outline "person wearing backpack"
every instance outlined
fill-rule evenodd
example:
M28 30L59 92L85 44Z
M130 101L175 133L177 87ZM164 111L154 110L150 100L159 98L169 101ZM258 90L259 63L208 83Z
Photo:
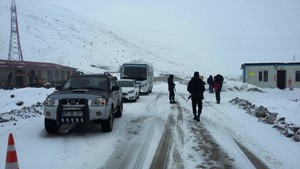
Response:
M218 74L214 77L214 79L213 88L215 89L215 93L216 101L217 104L220 104L220 100L221 100L220 94L221 92L224 79L222 75Z
M187 88L187 90L191 95L192 104L192 108L194 116L194 120L200 121L200 116L202 112L202 100L204 99L204 95L203 94L205 90L205 84L201 78L200 79L199 72L195 71L194 74L194 75L189 82ZM197 109L198 106L198 111Z

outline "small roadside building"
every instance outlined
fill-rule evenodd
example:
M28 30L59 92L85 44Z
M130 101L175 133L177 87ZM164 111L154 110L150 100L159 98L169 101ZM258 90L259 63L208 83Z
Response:
M62 65L51 63L42 62L20 61L4 60L0 60L0 88L9 88L32 87L38 87L42 86L47 83L50 84L60 83L66 79L69 76L75 73L78 69Z
M288 63L245 63L241 65L241 69L243 70L243 82L255 85L259 87L266 88L274 88L278 87L279 89L292 88L300 88L300 62L290 62Z

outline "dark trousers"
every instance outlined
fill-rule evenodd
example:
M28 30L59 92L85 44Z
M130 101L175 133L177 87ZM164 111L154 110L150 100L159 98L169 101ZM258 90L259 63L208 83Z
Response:
M220 99L220 93L221 91L220 90L216 90L215 93L215 95L217 103L221 103L220 102L221 97Z
M175 102L175 94L174 90L170 90L172 91L169 91L169 98L170 102Z
M192 97L192 106L194 117L198 117L199 118L202 112L202 106L203 108L202 103L202 98L197 96L198 97ZM197 112L197 108L198 106L198 110ZM198 115L197 113L198 111Z
M213 93L213 85L211 84L209 84L209 93Z

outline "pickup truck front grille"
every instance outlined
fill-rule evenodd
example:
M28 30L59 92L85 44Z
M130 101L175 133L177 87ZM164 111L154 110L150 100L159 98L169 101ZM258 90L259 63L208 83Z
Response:
M69 118L63 117L65 118L61 118L60 121L61 123L66 124L75 123L79 124L83 124L84 122L84 118Z
M73 99L61 99L59 102L58 108L57 111L57 115L60 123L63 124L70 124L74 123L79 124L84 124L88 123L89 117L88 99L79 99L75 98Z

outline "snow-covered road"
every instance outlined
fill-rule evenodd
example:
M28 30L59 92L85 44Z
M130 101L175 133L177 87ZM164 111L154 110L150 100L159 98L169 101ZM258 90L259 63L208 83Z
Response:
M249 115L235 105L228 103L231 99L241 94L246 97L248 93L222 92L222 101L220 105L215 104L214 94L205 93L204 105L200 123L192 118L191 102L185 102L188 95L185 84L176 83L176 96L177 104L169 104L167 86L166 82L157 82L151 94L142 97L135 103L124 103L123 117L115 119L113 131L108 133L101 132L101 125L91 125L81 129L74 128L63 134L57 135L50 135L45 132L43 121L44 117L38 114L25 118L20 118L15 121L1 123L1 131L0 140L3 144L0 148L0 159L5 159L8 134L13 133L15 141L20 168L37 168L50 169L54 168L73 169L91 168L100 169L115 168L122 169L143 168L141 169L157 168L172 169L209 168L213 167L218 168L297 168L297 149L292 147L300 146L295 142L279 134L276 130L263 123L257 122L256 118ZM5 91L7 98L12 92L16 96L9 102L24 100L25 106L29 100L25 91L29 91L33 98L43 98L54 89L34 89L30 88L14 91ZM296 157L286 157L281 154L295 153ZM6 161L0 160L0 166L4 166ZM284 143L281 148L280 143Z

